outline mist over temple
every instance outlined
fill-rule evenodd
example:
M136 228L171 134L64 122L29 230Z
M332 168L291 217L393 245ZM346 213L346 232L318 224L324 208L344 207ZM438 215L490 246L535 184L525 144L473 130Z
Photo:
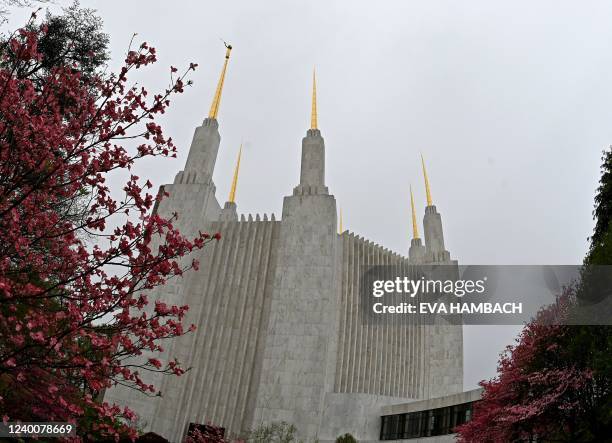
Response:
M160 358L177 358L189 371L181 377L164 377L156 373L141 374L145 382L161 387L162 396L153 398L119 385L106 393L105 400L132 408L138 415L140 425L173 441L181 441L190 424L210 423L225 428L226 434L237 435L263 424L284 421L295 425L301 438L325 442L349 431L360 441L377 441L381 434L381 416L384 407L461 393L463 389L463 350L462 325L448 325L442 318L431 324L419 324L418 316L410 328L390 320L377 325L360 321L359 284L364 266L393 265L408 270L423 264L457 265L445 248L441 217L433 201L424 161L421 157L427 200L422 226L424 241L420 237L413 195L410 190L413 236L407 258L342 228L341 215L325 181L325 144L317 119L316 82L313 71L311 123L302 142L301 170L298 184L283 200L282 216L277 221L274 215L238 215L236 195L242 148L239 152L227 202L218 201L212 177L221 141L218 116L232 46L227 46L223 67L208 116L196 129L184 169L178 172L173 183L162 186L160 190L169 194L154 210L166 218L178 213L175 226L189 239L200 231L221 232L221 240L204 248L199 257L200 271L188 273L156 291L152 297L190 306L185 323L198 325L196 331L171 341Z

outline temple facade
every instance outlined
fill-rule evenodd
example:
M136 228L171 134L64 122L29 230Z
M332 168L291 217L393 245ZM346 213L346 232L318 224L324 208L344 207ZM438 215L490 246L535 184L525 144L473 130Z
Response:
M199 251L200 270L190 272L158 289L152 298L190 307L185 323L198 325L196 331L171 341L159 359L177 358L189 371L180 377L143 374L146 381L161 387L162 396L153 398L121 386L108 390L104 400L131 407L139 416L139 426L180 443L190 424L213 424L225 428L227 436L237 436L266 423L286 421L296 426L303 441L332 441L348 431L361 442L379 440L382 407L462 392L463 369L462 326L444 323L401 325L391 323L371 324L360 315L359 286L365 266L392 265L407 269L425 263L456 265L445 248L441 217L433 203L424 163L427 204L422 224L424 244L420 237L412 195L413 238L408 256L393 252L356 234L339 228L336 200L325 183L325 143L317 121L316 85L313 78L311 125L301 143L301 171L298 184L284 197L282 215L239 215L235 197L240 159L239 155L228 202L220 204L212 178L221 139L217 117L231 48L229 47L208 118L196 129L185 166L163 190L169 194L155 209L163 217L179 214L175 226L189 238L201 231L222 233L222 238Z

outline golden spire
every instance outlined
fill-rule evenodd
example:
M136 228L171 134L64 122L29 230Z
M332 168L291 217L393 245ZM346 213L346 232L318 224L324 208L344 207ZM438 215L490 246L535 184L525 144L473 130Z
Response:
M427 174L423 157L421 153L422 166L426 190L427 206L431 206L433 205L432 200L430 186Z
M217 119L221 98L225 77L231 50L232 50L232 46L224 42L226 48L226 52L225 59L222 71L218 83L211 107L209 113L208 117L212 119Z
M316 91L316 84L315 71L313 68L313 76L312 97L311 122L311 129L318 129L317 118L317 112Z
M411 185L410 187L410 193L411 207L412 217L413 235L413 239L419 239L418 227L417 222L415 207L413 193Z
M238 176L240 167L241 157L242 147L242 143L240 146L237 162L236 164L232 182L230 191L228 201L232 203L235 203L236 190L237 186Z
M340 206L339 223L339 229L338 233L341 234L344 232L343 225L343 218L342 209Z

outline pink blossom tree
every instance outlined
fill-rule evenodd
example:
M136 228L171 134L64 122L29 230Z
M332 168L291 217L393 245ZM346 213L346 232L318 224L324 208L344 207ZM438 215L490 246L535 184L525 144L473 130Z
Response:
M164 219L151 211L158 197L150 193L153 184L132 174L123 187L121 198L114 198L107 182L110 173L121 170L128 171L140 160L147 157L175 157L176 148L156 120L168 109L171 97L184 91L187 73L197 67L193 63L180 75L171 67L169 88L157 94L148 94L144 88L128 85L128 73L156 62L156 50L145 43L129 51L118 74L83 76L77 64L67 63L40 69L45 60L37 45L48 29L33 18L29 25L13 34L0 49L0 414L4 421L76 421L81 436L136 436L128 421L134 417L130 410L96 400L102 391L118 382L154 396L157 387L146 384L140 375L147 370L179 375L185 372L178 362L142 358L143 351L161 351L163 341L182 335L195 327L182 324L187 307L159 301L147 311L150 291L199 264L187 256L220 235L203 234L188 240L173 226L174 219Z
M593 396L597 384L592 371L584 361L575 360L569 344L573 339L573 327L561 324L562 319L575 302L573 289L567 289L555 304L542 310L535 319L524 328L514 346L509 346L500 358L497 378L480 383L484 390L481 400L475 404L472 420L457 428L460 442L512 442L516 441L561 442L592 441L590 433L595 429L589 423L589 409L593 407Z

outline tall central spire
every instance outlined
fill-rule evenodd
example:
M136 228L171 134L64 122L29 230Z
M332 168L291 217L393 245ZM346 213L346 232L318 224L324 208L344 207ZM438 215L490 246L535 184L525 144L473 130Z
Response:
M411 205L412 219L413 235L413 239L419 239L418 227L417 222L413 193L411 185L410 187L410 195Z
M242 144L241 143L240 147L236 165L235 168L233 178L229 195L228 200L229 202L234 203L235 203L235 199L238 179L239 172L241 159L242 148Z
M312 99L311 122L311 127L306 131L306 135L302 140L302 149L300 183L294 190L294 195L328 195L328 189L325 185L325 150L324 141L317 124L316 89L316 79L314 69L313 72Z
M427 206L431 206L433 205L432 200L430 186L425 166L423 155L421 153L422 166L426 190Z
M313 68L313 75L312 98L311 121L311 128L309 129L318 129L317 114L316 88L316 82L315 71Z
M233 46L224 43L226 47L226 52L225 59L222 71L217 86L211 107L209 113L208 118L213 119L217 119L221 98L224 82L231 51Z

